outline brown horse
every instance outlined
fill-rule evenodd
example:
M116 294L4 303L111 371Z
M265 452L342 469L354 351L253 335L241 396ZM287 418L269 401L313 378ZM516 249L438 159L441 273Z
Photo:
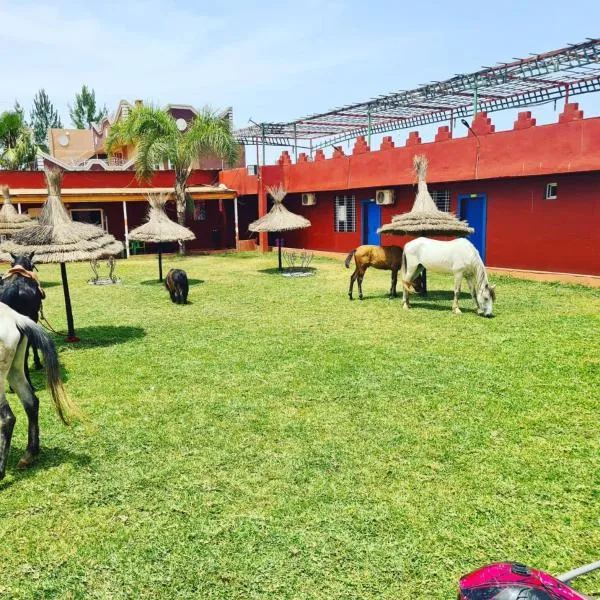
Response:
M350 285L348 294L351 301L352 299L354 281L358 280L359 298L363 300L362 285L362 281L367 268L371 266L377 269L392 271L390 293L389 291L390 298L397 297L396 291L398 272L401 268L403 251L402 247L394 246L361 245L349 253L345 260L345 265L348 269L353 256L355 263L355 269L350 279ZM416 292L422 291L420 275L412 284Z

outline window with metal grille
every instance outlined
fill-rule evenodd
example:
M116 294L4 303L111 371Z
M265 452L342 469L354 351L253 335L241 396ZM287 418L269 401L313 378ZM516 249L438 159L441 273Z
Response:
M355 196L336 196L335 201L335 232L355 232L356 223L355 220Z
M449 212L450 210L450 190L434 190L430 192L431 196L435 203L438 209L442 211Z

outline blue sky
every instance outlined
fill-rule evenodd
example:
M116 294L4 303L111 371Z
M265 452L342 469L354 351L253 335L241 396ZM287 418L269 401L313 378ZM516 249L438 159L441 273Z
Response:
M0 0L2 39L0 46L0 111L12 107L16 98L29 111L35 91L44 86L62 116L64 125L70 125L67 106L83 82L96 89L97 98L112 111L120 99L141 99L158 104L177 103L218 107L233 106L235 126L245 126L249 119L275 121L292 119L389 92L475 70L486 65L553 49L599 35L600 2L583 0L570 4L556 1L454 2L348 1L308 0L292 2L162 2L158 1L38 2ZM577 98L588 117L600 115L600 98L595 94ZM556 118L552 107L533 110L542 123ZM496 113L492 117L500 130L512 122L515 116ZM394 135L404 140L404 131Z

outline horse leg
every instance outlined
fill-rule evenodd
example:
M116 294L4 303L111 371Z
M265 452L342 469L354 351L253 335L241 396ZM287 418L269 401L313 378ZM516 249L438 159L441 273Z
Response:
M476 292L475 287L475 281L471 278L467 278L467 284L468 284L471 295L474 301L476 306L477 312L479 315L483 314L483 311L480 306L478 301Z
M462 281L463 276L462 272L457 272L454 276L454 297L452 307L453 312L456 314L460 314L461 312L460 307L459 309L458 302Z
M23 359L24 374L29 385L34 389L30 376L29 365L28 358L29 360L29 352L30 344L27 340L26 348ZM11 390L16 391L11 386Z
M350 300L353 300L353 289L354 283L356 280L358 273L358 267L356 267L350 278L350 283L348 295Z
M392 270L391 278L390 299L397 297L397 284L398 272L398 268Z
M408 268L408 264L405 272L401 274L403 290L403 303L402 305L403 309L407 310L410 308L409 297L410 292L413 288L412 284L418 265Z
M0 393L0 480L4 478L7 459L10 447L13 429L16 419L8 403L4 389L4 378L2 378Z
M358 276L359 300L363 300L362 282L364 277L365 272L367 267L363 267L365 268L360 268Z
M33 352L35 369L40 371L43 367L43 366L40 359L38 349L35 345L32 346Z
M39 408L39 401L28 381L25 375L23 366L24 362L18 359L27 351L22 346L23 340L17 350L15 358L8 374L8 381L17 394L28 417L28 443L25 453L18 462L17 469L23 469L29 467L33 462L40 450L39 437L39 424L38 420Z

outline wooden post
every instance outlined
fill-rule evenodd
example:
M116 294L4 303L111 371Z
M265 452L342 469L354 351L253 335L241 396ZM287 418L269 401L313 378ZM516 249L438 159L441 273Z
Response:
M126 202L125 199L122 203L123 209L124 225L125 245L126 253L126 257L129 258L130 256L129 238L128 223L128 218Z
M163 278L162 257L162 245L160 242L158 245L158 253L159 273L159 282L163 282Z
M67 342L74 342L79 341L75 334L73 316L69 290L66 267L65 263L60 263L61 275L63 287L67 320L68 331Z
M282 240L280 236L277 240L278 248L278 270L281 271L283 270L282 263Z
M238 211L238 207L237 196L233 199L234 203L234 216L235 238L235 246L237 250L239 247L239 228Z
M267 213L267 196L265 188L263 184L262 175L262 166L259 169L258 194L258 214L259 218L263 216ZM259 235L259 246L261 252L267 252L269 248L268 247L268 236L266 232L261 232Z

